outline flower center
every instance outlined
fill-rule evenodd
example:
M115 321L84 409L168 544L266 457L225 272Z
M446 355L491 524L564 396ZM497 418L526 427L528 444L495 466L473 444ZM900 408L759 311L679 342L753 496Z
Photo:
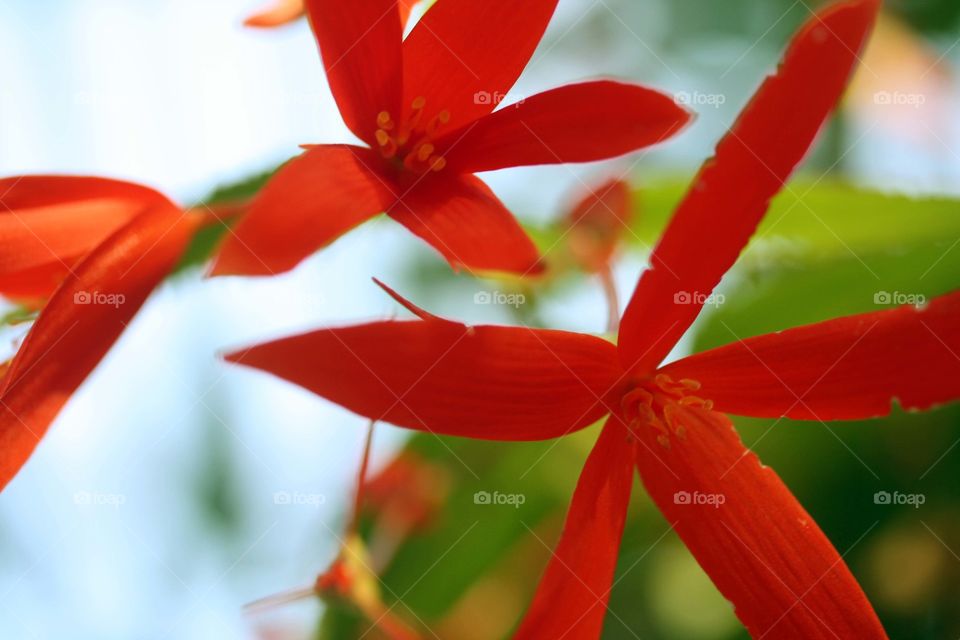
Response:
M446 159L437 153L433 142L439 130L450 121L450 113L445 108L424 123L424 111L427 100L421 96L412 101L410 113L399 123L388 111L381 111L377 117L375 137L381 154L386 160L399 160L404 168L420 173L428 171L438 172L446 166Z
M661 373L640 383L640 385L625 394L621 401L624 418L632 432L637 436L642 435L641 430L645 428L654 428L657 432L656 441L665 448L670 448L672 435L683 440L687 432L682 419L683 408L698 408L711 412L714 402L692 395L702 387L698 381L686 378L675 381L668 375Z

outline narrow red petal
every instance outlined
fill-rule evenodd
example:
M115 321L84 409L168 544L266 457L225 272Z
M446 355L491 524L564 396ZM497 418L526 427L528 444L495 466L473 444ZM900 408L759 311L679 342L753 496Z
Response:
M401 54L402 28L397 0L365 0L361 2L346 2L342 0L306 0L307 14L318 43L330 86L344 120L353 133L372 146L376 146L377 115L384 110L396 115L401 94Z
M400 15L401 24L405 26L408 22L413 8L420 0L398 0L398 7Z
M150 207L170 204L163 195L144 186L102 178L55 176L23 176L0 180L0 293L12 297L47 297L74 263L134 217Z
M694 378L703 384L698 394L714 401L717 408L728 413L753 416L827 420L872 418L889 414L894 402L907 409L920 410L960 399L960 292L937 298L921 309L912 306L842 318L744 340L672 363L663 370L675 378Z
M284 166L259 193L246 215L226 237L217 257L213 271L214 275L271 275L292 269L302 260L356 226L388 208L394 197L385 177L375 172L381 165L380 157L368 149L344 145L324 145L313 148Z
M425 98L424 121L431 119L445 109L450 114L447 130L453 130L491 111L514 84L535 50L557 5L557 0L482 0L442 0L430 8L413 29L403 45L404 108L409 112L412 102L419 97Z
M607 411L604 399L620 378L614 346L598 338L563 332L489 326L469 327L451 321L387 321L345 328L321 330L238 351L226 357L229 361L264 370L301 386L364 417L422 431L496 440L540 440L559 436L592 424Z
M33 209L100 199L106 199L137 202L148 205L168 204L169 200L156 190L139 184L106 178L81 176L39 175L0 178L0 216L22 209Z
M444 321L444 319L429 312L415 304L401 295L395 290L376 278L373 278L374 283L379 287L399 304L413 314L422 320L433 320Z
M513 640L538 640L546 638L596 639L600 637L618 556L633 480L633 445L628 442L625 425L614 415L608 420L581 473L567 517L562 535L537 589L534 599Z
M696 318L706 299L746 245L773 198L807 152L825 119L837 104L881 5L879 0L853 0L837 3L813 16L792 40L777 74L765 82L699 174L651 257L651 268L643 274L621 324L620 348L624 365L645 373L653 369L667 354Z
M685 428L685 436L671 436L669 448L658 443L659 430L649 426L641 427L637 461L640 476L656 504L721 592L735 605L736 613L753 637L801 640L851 638L867 640L887 637L863 592L835 548L773 470L765 466L743 445L728 418L722 414L677 406L676 420Z
M27 460L64 404L99 362L122 332L153 289L172 269L192 236L197 222L168 205L159 207L139 216L119 230L81 262L56 292L36 321L0 384L0 489L6 486Z
M248 27L271 28L282 26L294 22L305 15L304 0L272 0L268 4L246 19L244 23Z
M51 295L75 266L76 260L66 260L62 262L47 263L37 267L12 273L0 273L0 293L4 297L14 301L35 303L35 306L42 306L43 302Z
M487 186L479 179L471 175L449 176L429 176L429 178L409 192L389 210L390 216L402 224L441 253L454 268L485 272L496 271L535 276L543 270L538 251L519 223Z
M304 0L273 0L268 5L245 20L244 24L249 27L268 28L283 26L293 22L304 16L305 12ZM418 0L398 0L398 6L400 14L401 24L406 25L413 7Z
M475 172L499 169L506 167L595 161L618 156L662 142L680 131L690 118L690 114L667 95L639 86L604 80L566 86L535 95L515 105L508 106L448 134L437 142L438 148L452 148L445 156L450 167L457 171Z

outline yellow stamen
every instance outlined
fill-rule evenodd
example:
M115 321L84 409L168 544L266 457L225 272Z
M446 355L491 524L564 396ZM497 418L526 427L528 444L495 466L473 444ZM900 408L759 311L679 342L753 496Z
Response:
M426 133L429 137L435 135L439 129L450 121L450 113L448 110L444 110L439 113L431 120L426 129Z
M378 114L377 119L377 124L380 128L388 131L394 129L394 123L388 111L383 111Z
M381 154L383 157L388 159L392 158L396 155L398 148L396 141L385 131L382 129L378 129L375 134L375 137L380 148Z
M424 162L428 160L433 153L435 148L433 144L429 143L424 143L418 148L417 153L417 158L420 162Z

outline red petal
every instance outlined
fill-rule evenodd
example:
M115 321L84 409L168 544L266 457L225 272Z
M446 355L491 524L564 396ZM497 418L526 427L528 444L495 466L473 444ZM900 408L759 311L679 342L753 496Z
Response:
M423 320L435 320L444 321L444 319L427 311L405 298L396 291L378 279L373 277L373 282L398 303L414 315Z
M457 171L478 172L517 166L585 162L610 158L661 142L678 132L691 118L672 98L644 87L609 81L595 81L565 86L535 95L514 106L508 106L446 135L436 143L438 148L452 148L445 156L450 167Z
M398 7L400 14L401 25L406 25L410 17L413 8L419 0L398 0Z
M271 2L245 20L244 24L249 27L270 28L286 25L297 20L305 14L304 0L271 0Z
M701 172L678 209L651 259L651 269L644 273L623 318L620 343L623 363L643 373L653 369L669 352L697 316L705 300L736 259L769 207L769 203L807 152L821 126L838 101L880 7L880 0L857 0L838 3L814 16L793 39L777 74L765 82Z
M247 27L271 28L285 25L295 21L305 14L304 0L274 0L257 13L247 18L244 23ZM400 13L401 24L407 24L413 5L419 0L398 0L398 6Z
M699 380L703 386L698 395L712 399L720 410L741 415L829 420L870 418L889 414L894 400L907 409L927 409L934 405L960 399L960 292L935 299L922 309L910 306L838 319L744 340L675 362L663 370L672 376Z
M69 261L64 263L58 262L45 264L38 267L10 274L0 274L0 293L10 300L30 303L31 306L41 306L68 274L75 265L75 261Z
M56 292L38 318L0 384L0 489L9 482L27 460L63 405L103 357L153 289L171 270L191 238L196 222L168 205L144 213L119 230L81 262Z
M392 217L435 248L456 268L462 267L470 271L499 271L527 275L539 274L543 269L537 249L514 217L484 183L472 175L454 176L431 176L404 196L388 213Z
M714 583L736 608L736 613L753 637L802 640L847 638L870 639L887 637L867 599L834 547L772 469L766 467L744 447L728 418L721 414L678 406L676 417L686 430L685 437L671 436L669 448L658 443L659 429L641 426L637 460L639 472L648 492Z
M375 170L381 166L381 157L368 149L343 145L324 145L313 148L284 166L259 193L247 214L226 238L220 250L213 270L214 274L270 275L292 269L302 260L359 224L387 209L394 200L391 188Z
M151 189L135 184L99 178L55 176L23 176L0 180L0 293L8 296L41 298L49 295L74 263L139 213L152 206L170 204L163 195Z
M448 130L452 130L490 112L514 84L535 50L557 5L557 0L482 0L443 0L430 8L414 28L403 45L404 109L409 112L411 103L418 97L426 98L424 122L445 109L449 112Z
M625 426L617 417L610 417L582 472L567 517L563 533L538 588L533 601L513 640L555 638L587 639L600 637L620 545L633 479L633 447L627 442Z
M330 86L344 120L353 133L372 146L376 146L377 115L383 110L396 114L401 93L401 54L402 28L397 0L365 0L361 2L347 2L343 0L307 0L306 7L308 16L319 46Z
M598 338L565 332L487 326L469 327L457 323L438 321L389 321L345 328L319 330L229 354L228 360L267 371L303 387L360 415L423 431L496 440L540 440L559 436L589 425L608 411L602 400L620 378L614 346Z

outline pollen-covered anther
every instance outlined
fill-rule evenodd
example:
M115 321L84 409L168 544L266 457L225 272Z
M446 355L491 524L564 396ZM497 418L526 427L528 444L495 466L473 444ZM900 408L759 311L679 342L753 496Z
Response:
M426 136L434 136L438 131L441 128L450 121L450 112L447 110L443 110L433 117L425 130Z
M379 128L385 131L389 131L393 129L395 125L388 111L383 111L378 114L377 119L377 124Z
M677 437L684 439L686 435L686 429L681 422L680 416L681 410L679 404L671 402L665 405L663 411L664 418L668 426Z
M624 419L637 437L641 437L645 428L654 428L656 441L665 448L669 448L674 437L683 441L688 435L688 410L693 409L713 411L713 402L692 394L702 388L699 381L687 378L676 381L668 375L661 373L640 382L638 386L623 395L621 402L621 408Z
M421 96L414 99L410 104L410 109L401 121L397 122L387 110L379 112L376 119L377 128L375 132L376 141L381 154L385 159L402 158L402 167L413 172L440 171L448 165L446 159L438 153L433 141L439 130L450 121L450 113L447 109L442 110L430 119L426 126L422 126L427 103L426 99Z
M700 408L710 412L713 408L713 400L705 400L697 396L688 395L682 397L679 401L679 405Z
M626 413L631 411L635 411L637 407L642 405L651 406L653 402L653 395L645 389L637 387L624 394L621 400L621 409Z
M383 129L378 129L375 134L376 139L380 149L381 154L384 158L389 159L394 157L398 150L397 142Z

